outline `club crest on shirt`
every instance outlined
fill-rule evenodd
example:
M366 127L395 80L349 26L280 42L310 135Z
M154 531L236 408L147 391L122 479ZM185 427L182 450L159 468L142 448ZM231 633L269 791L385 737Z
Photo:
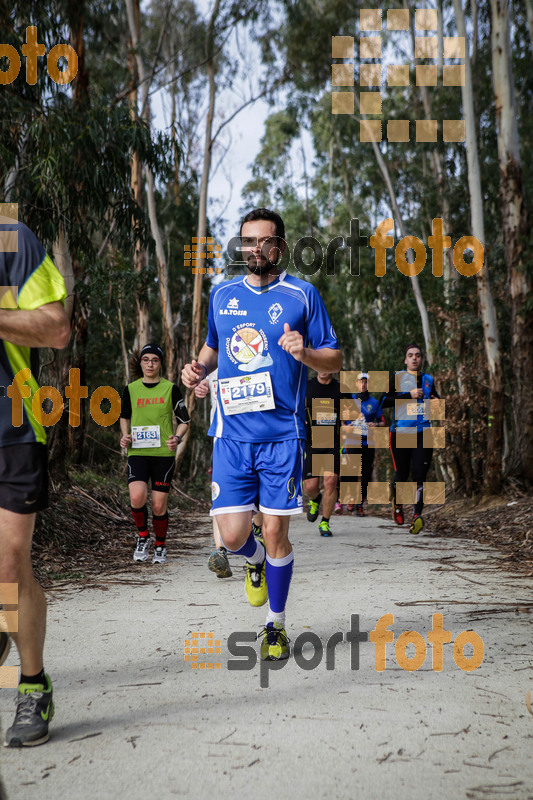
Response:
M269 317L272 324L276 324L278 321L283 311L283 309L279 302L275 302L277 303L272 304L268 310Z
M239 363L238 370L245 372L253 372L259 369L264 369L273 364L272 358L268 350L268 340L263 330L258 330L245 323L234 328L232 336L226 339L226 353L229 359L235 364Z

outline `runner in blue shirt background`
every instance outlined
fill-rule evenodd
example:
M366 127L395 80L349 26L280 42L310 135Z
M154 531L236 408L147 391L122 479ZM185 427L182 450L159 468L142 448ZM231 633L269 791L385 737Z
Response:
M247 268L246 276L225 282L213 289L210 297L207 339L197 359L183 368L182 382L191 389L218 366L218 389L217 408L209 434L215 437L213 452L212 515L216 514L222 539L228 552L246 557L246 592L250 603L257 607L270 600L261 648L261 657L267 661L288 658L289 648L285 627L285 607L291 579L294 558L288 535L290 515L302 512L302 466L305 435L305 396L308 367L321 372L336 372L341 368L342 359L337 340L321 297L312 284L288 275L277 266L286 247L283 221L279 215L267 209L256 209L245 216L241 224L243 260ZM262 530L264 544L251 533L252 513L258 504L264 516Z
M365 516L363 505L367 498L368 484L371 479L375 454L375 448L368 445L367 427L385 427L385 421L379 401L368 393L368 373L364 372L358 375L357 380L358 393L351 395L360 413L359 419L347 421L341 419L341 425L345 427L343 434L343 454L350 453L360 453L362 457L361 492L361 501L353 506L347 506L347 511L354 511L360 517ZM353 431L354 437L349 435Z
M429 404L432 399L439 399L433 376L422 372L423 355L421 347L416 344L410 344L404 349L406 370L395 373L390 379L389 391L382 396L381 407L394 407L393 418L390 428L390 446L395 472L392 485L393 503L393 519L399 526L404 523L403 505L396 502L396 482L407 482L411 471L413 482L417 483L416 500L409 532L417 534L422 530L424 523L421 515L423 508L423 484L426 479L431 463L433 451L432 447L424 447L424 430L430 427ZM412 447L406 446L399 437L416 432L416 445Z

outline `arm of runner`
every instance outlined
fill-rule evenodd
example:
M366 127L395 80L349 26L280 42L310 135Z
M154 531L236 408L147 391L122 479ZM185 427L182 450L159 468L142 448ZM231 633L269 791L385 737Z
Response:
M186 387L191 389L198 385L203 380L217 367L218 359L218 351L204 344L197 360L192 360L192 362L183 367L181 378L183 383Z
M342 355L340 350L327 347L317 350L304 346L304 341L302 335L297 331L291 331L289 324L285 322L283 335L279 339L278 344L296 360L313 369L319 372L335 372L339 371L342 365Z
M70 324L62 303L58 300L31 310L13 309L0 309L0 338L13 344L31 347L51 347L62 350L68 343L70 336Z
M418 389L415 389L410 392L396 392L395 379L395 374L393 373L389 378L389 389L387 393L383 394L380 403L380 408L385 408L394 407L396 399L409 399L418 397Z
M195 386L194 392L196 397L202 399L206 397L209 392L209 382L207 378Z
M131 399L128 386L125 386L122 395L121 407L120 424L121 433L120 446L123 448L127 448L131 442L130 425L132 411L131 406Z
M180 390L175 383L172 388L172 404L174 413L175 421L177 425L175 433L166 440L167 445L171 451L175 451L178 445L181 441L187 430L190 421L190 417L188 412Z
M123 448L127 448L131 442L130 425L130 420L120 417L120 425L121 433L120 446Z

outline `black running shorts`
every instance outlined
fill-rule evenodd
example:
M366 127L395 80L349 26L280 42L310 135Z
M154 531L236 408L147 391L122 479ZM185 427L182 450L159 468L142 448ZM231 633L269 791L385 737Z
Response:
M11 445L0 448L0 507L19 514L28 514L43 510L48 506L48 486L47 449L46 445L39 443L28 443L24 444Z
M325 456L328 464L333 463L333 472L337 475L339 475L340 467L340 451L338 447L334 449L322 449L312 448L308 442L305 449L303 477L306 480L318 476L313 473L313 455L318 458L318 464L326 463L324 458Z
M130 455L128 458L128 484L135 481L141 481L147 484L151 478L151 487L153 491L168 493L170 489L170 484L174 473L175 465L175 460L174 456L136 456Z

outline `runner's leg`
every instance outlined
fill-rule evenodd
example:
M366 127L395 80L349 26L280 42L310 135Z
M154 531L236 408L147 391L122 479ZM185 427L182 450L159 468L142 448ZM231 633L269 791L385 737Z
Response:
M18 632L10 633L19 651L22 675L35 676L43 670L43 651L46 627L46 602L44 594L33 573L31 562L31 546L36 514L19 514L0 508L0 584L9 584L14 583L18 585Z
M372 477L373 463L374 465L375 448L367 446L362 446L362 476L361 480L362 486L362 493L361 504L367 499L368 485Z
M413 450L412 463L411 467L413 480L417 485L416 503L414 507L414 515L421 516L424 504L423 499L423 484L426 479L431 464L433 451L432 448L423 448L423 433L421 430L417 435L417 447Z

